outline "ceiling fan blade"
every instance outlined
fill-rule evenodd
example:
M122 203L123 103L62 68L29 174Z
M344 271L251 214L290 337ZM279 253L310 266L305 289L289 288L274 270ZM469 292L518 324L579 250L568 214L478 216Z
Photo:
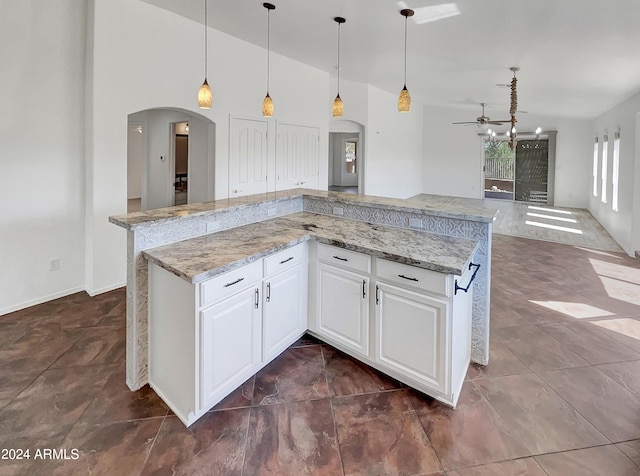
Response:
M478 124L477 120L472 122L457 122L451 123L456 125L461 124Z
M510 120L491 120L487 123L494 125L499 125L506 124L510 123Z

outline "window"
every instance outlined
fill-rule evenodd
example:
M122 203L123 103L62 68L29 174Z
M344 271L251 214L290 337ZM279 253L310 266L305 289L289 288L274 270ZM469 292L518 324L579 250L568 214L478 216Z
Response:
M593 158L593 196L596 197L598 196L598 191L597 187L598 183L598 179L597 175L598 171L598 138L596 137L594 141Z
M604 134L603 138L602 153L602 162L601 185L601 199L602 203L607 203L607 170L608 140L608 136Z
M616 132L614 136L612 174L612 210L618 211L618 197L619 167L620 140L620 133Z
M357 141L351 140L346 140L345 143L345 148L344 152L346 171L347 174L356 174L357 172L356 166L357 160Z

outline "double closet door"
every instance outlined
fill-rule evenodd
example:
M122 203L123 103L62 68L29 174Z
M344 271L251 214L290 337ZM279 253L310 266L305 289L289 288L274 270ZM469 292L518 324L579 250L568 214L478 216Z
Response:
M319 185L319 128L278 122L273 123L269 121L260 119L231 118L230 125L229 166L229 197L233 197L296 188L306 188L317 189Z

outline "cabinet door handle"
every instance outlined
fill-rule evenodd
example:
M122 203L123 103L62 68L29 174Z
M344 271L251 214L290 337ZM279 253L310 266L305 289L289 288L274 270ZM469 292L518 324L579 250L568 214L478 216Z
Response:
M419 280L416 278L410 277L404 276L406 275L399 274L398 276L401 278L412 281L418 282Z
M228 283L225 284L224 287L229 287L238 283L244 280L244 278L238 278L238 279L232 282Z
M366 298L366 280L363 280L362 283L362 295L363 299Z
M338 260L347 262L349 260L346 258L344 258L337 256L334 255L333 258Z
M290 257L282 261L281 260L279 264L283 264L295 258L293 257L294 256Z
M255 308L258 309L259 307L259 290L257 287L255 290Z
M270 302L270 282L268 282L267 285L267 290L266 301L269 302Z
M380 304L379 303L379 288L376 284L376 291L375 295L376 299L376 305Z

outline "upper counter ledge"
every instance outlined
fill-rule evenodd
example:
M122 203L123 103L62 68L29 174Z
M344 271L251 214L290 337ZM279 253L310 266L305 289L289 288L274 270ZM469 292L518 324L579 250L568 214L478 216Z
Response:
M492 222L497 212L495 208L485 208L480 205L482 201L478 199L479 207L470 207L453 197L449 197L430 195L420 195L408 199L404 199L305 189L292 189L282 191L244 196L199 203L155 209L108 217L109 221L114 224L130 230L141 226L177 220L187 217L191 217L203 215L218 211L238 209L267 202L275 202L299 197L310 198L316 198L348 204L432 215L488 223Z

